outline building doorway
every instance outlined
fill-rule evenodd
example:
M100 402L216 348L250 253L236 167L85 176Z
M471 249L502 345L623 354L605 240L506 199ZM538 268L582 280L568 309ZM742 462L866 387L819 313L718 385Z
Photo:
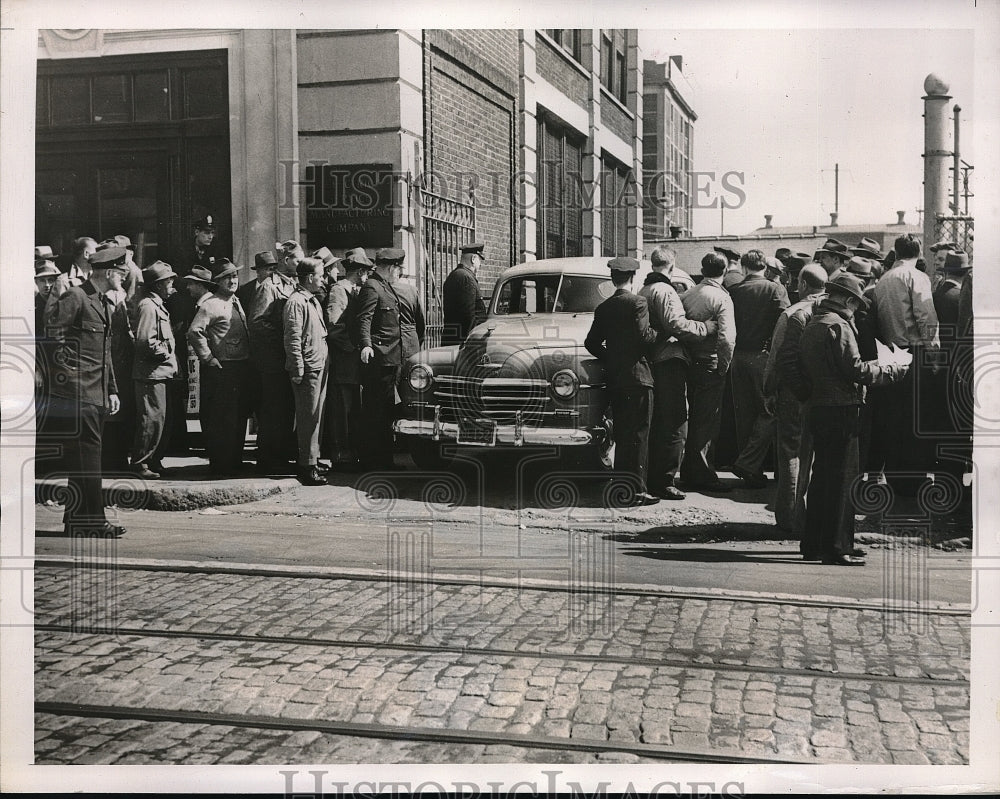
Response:
M73 239L84 234L99 240L118 234L126 235L134 242L136 262L143 267L158 259L169 261L191 247L192 220L210 212L218 222L217 246L224 255L232 252L227 53L223 50L42 61L38 65L36 157L36 198L35 243L48 244L57 252L69 253Z

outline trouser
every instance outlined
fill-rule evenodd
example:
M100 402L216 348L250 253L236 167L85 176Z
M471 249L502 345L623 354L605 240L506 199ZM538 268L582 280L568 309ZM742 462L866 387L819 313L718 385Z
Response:
M246 389L248 382L248 365L246 360L234 361L223 361L221 368L202 364L200 376L200 415L207 454L212 472L222 474L234 472L241 466L248 413L246 405Z
M778 389L776 404L776 491L774 504L776 525L783 530L794 532L801 535L805 525L805 499L809 481L809 474L812 463L812 439L806 419L806 409L785 386Z
M854 509L852 499L852 487L858 476L859 405L844 406L822 406L809 408L808 423L813 436L814 459L806 513L806 525L801 544L801 551L807 556L827 558L851 553L854 547Z
M726 373L718 370L714 365L702 362L695 362L689 366L687 383L689 414L686 446L681 468L682 477L685 482L695 485L713 483L718 480L715 470L709 462L708 454L710 446L719 434L721 418L722 399L726 382Z
M328 372L325 363L322 369L306 372L299 383L292 382L295 410L295 426L298 445L298 464L300 469L315 466L319 458L319 445L323 406L326 396Z
M121 377L119 396L120 407L118 413L108 417L105 422L104 439L102 450L102 466L107 471L123 470L128 468L130 451L136 431L137 413L134 392L131 388L131 373Z
M325 436L328 440L331 461L342 463L353 462L357 459L357 448L355 444L359 422L359 413L361 402L361 386L357 384L339 383L329 383L328 388L325 418L326 423Z
M755 352L735 351L733 362L733 390L739 454L734 465L755 474L761 473L774 439L775 429L775 417L764 408L763 376L768 356L766 351Z
M188 379L186 374L166 382L166 418L164 435L165 439L164 449L168 453L174 455L188 455L189 445L187 426L188 400Z
M653 383L652 410L649 437L649 486L656 491L674 484L675 477L681 466L688 429L687 393L686 386L688 365L683 359L673 358L652 364Z
M648 442L652 411L652 388L645 386L627 386L611 390L611 406L613 417L613 434L616 447L614 467L616 472L620 472L634 477L636 481L636 491L645 493L647 485Z
M134 385L135 404L137 411L137 417L132 452L132 464L158 464L162 457L165 441L163 434L165 428L167 408L167 380L145 381L135 380Z
M393 443L392 425L394 421L396 386L401 366L386 366L370 363L362 367L362 383L363 389L361 410L362 424L362 441L359 447L359 454L363 463L369 468L384 468L392 465Z
M911 368L900 381L881 387L875 395L877 403L873 409L872 425L882 438L882 455L886 477L896 494L912 496L924 481L926 473L934 471L934 439L930 437L933 431L927 421L934 403L934 380L929 368L921 363L923 353L920 348L914 348Z
M67 491L63 521L71 533L84 528L101 526L107 522L102 489L102 457L104 425L106 414L102 407L70 399L54 397L50 403L49 423L55 442L61 446L63 468L67 477Z
M293 433L293 426L296 415L296 403L291 382L288 373L283 371L257 371L259 408L257 416L258 429L257 448L257 463L268 466L287 464L292 451Z

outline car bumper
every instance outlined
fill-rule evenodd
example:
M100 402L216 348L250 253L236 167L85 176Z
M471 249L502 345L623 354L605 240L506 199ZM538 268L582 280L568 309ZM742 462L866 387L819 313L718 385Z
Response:
M496 425L496 443L517 446L583 446L595 443L598 439L601 431L591 431L574 428L532 427L517 425ZM458 437L458 427L457 423L423 420L401 419L394 422L393 429L398 434L415 436L437 441L456 442ZM463 442L464 446L491 446L489 445Z

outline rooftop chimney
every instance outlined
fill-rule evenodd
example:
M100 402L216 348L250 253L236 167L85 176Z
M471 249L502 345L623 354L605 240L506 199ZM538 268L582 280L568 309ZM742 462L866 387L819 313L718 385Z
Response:
M765 214L764 217L765 223L764 228L768 229L772 228L772 221L773 215L769 214Z
M830 212L830 227L837 227L838 212Z
M898 219L896 225L905 225L905 210L899 210L895 213L897 213Z

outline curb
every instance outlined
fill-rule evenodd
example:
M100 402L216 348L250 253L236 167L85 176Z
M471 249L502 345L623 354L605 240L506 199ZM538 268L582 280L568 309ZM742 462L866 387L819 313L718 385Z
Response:
M294 479L271 480L262 478L258 479L223 481L208 481L204 483L178 482L171 481L151 482L135 477L124 476L103 479L102 491L105 505L133 510L186 511L215 506L233 505L260 500L283 492L298 484ZM51 501L61 504L65 503L67 481L63 479L53 480L35 479L35 503Z

